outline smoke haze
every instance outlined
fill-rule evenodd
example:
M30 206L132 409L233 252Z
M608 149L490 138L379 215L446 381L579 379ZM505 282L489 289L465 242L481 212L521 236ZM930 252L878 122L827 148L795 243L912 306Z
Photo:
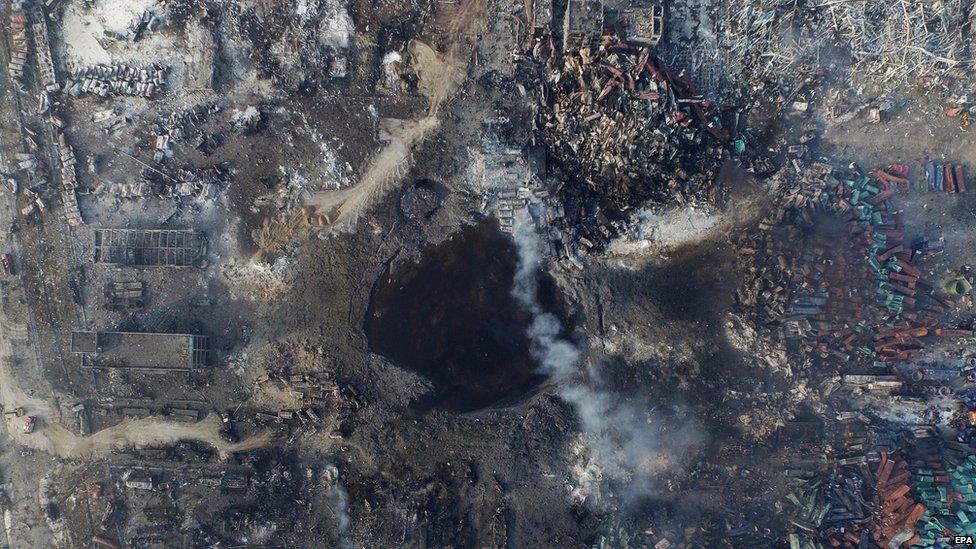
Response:
M628 489L622 495L627 499L656 494L678 463L678 458L703 443L694 422L687 421L678 426L655 413L654 403L625 398L608 386L600 374L598 365L591 362L581 363L583 352L571 342L561 337L563 327L558 317L543 310L538 298L538 274L543 262L542 243L527 212L523 209L515 219L513 238L519 254L512 294L533 318L527 334L532 342L532 352L544 373L556 380L560 397L572 405L578 416L589 455L587 463L578 464L576 496L598 507L604 506L603 481L627 481Z

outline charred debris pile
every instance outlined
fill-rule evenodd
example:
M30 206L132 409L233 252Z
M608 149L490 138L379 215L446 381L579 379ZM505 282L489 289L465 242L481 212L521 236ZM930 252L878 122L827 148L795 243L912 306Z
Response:
M549 28L536 29L528 38L518 64L519 89L535 103L534 137L544 147L556 178L552 191L564 206L564 229L573 234L585 248L602 249L613 238L627 231L630 213L649 202L691 202L717 199L715 180L721 162L736 152L745 152L745 141L732 138L739 132L739 114L725 111L699 94L690 75L667 68L651 54L651 48L625 40L619 28L610 27L594 42L575 47L565 40L566 52L557 48L558 39Z
M738 303L752 309L760 323L778 326L781 336L794 341L806 352L849 368L869 368L886 373L897 362L911 361L927 345L939 339L972 339L972 326L956 326L946 314L957 305L950 296L924 279L919 263L939 246L923 238L908 243L901 217L890 201L899 185L908 186L902 165L865 174L847 170L834 170L824 163L814 163L798 172L787 169L776 174L775 182L782 193L783 205L758 225L760 230L743 237L739 250L747 257L754 257L752 285L737 292ZM797 242L805 243L797 254Z
M897 2L880 2L869 0L853 0L822 2L798 2L783 0L756 0L745 6L736 3L727 3L716 18L718 24L712 30L724 57L757 81L790 87L794 84L796 71L819 67L844 68L844 73L851 82L875 82L890 88L892 82L910 78L923 86L931 87L954 78L967 79L966 71L971 67L971 34L968 29L975 8L970 1L956 0L933 2L925 0L901 0Z
M941 253L942 241L924 234L908 240L901 212L892 204L896 193L911 185L907 166L897 164L865 174L855 166L840 170L819 162L805 166L792 162L774 176L770 184L777 201L755 230L732 235L732 241L752 276L736 293L737 306L770 339L790 350L795 389L820 419L789 420L779 434L780 440L798 444L784 463L790 483L782 504L790 547L888 547L931 546L952 536L974 534L974 449L976 445L976 392L971 387L976 360L955 359L975 342L971 320L959 311L961 298L953 292L959 284L936 286L925 278L934 257ZM942 349L944 358L933 364L923 354L928 349Z
M892 454L881 452L872 462L845 463L829 471L796 473L790 480L790 492L784 507L792 531L786 536L791 547L931 547L956 537L976 535L976 523L971 520L975 501L973 474L976 470L976 456L963 447L946 447L939 437L929 430L918 429L906 435L902 444L911 446L911 450L898 450Z

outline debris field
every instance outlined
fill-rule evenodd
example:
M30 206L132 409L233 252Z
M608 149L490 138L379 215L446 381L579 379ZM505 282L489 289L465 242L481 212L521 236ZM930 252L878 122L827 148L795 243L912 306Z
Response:
M5 0L0 7L0 457L1 547L444 547L853 548L976 547L976 182L976 91L971 24L976 7L969 1L597 0Z

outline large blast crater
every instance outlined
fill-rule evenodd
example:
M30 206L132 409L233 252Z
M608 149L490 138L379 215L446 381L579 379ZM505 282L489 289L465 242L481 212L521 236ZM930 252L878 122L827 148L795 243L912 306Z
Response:
M493 406L511 405L522 401L546 378L538 369L527 332L533 318L511 294L518 260L514 244L492 221L465 228L447 241L425 250L419 263L399 265L393 272L386 271L374 286L364 326L370 348L399 366L416 372L427 378L434 386L432 393L413 405L419 410L438 408L459 412L469 412ZM556 313L557 293L551 277L539 273L540 295L544 309Z

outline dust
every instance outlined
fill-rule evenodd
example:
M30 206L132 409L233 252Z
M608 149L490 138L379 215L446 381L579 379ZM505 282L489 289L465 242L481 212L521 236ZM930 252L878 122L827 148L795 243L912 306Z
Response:
M691 204L660 206L641 210L635 215L636 221L632 230L628 235L613 240L608 249L608 258L638 268L647 262L669 257L686 247L717 239L732 230L750 226L755 223L770 200L766 194L758 192L758 186L751 175L726 162L721 168L718 178L720 184L730 188L729 201L721 208Z
M252 258L253 261L260 261L267 257L281 253L289 243L293 242L299 235L307 233L310 229L327 227L333 222L329 215L322 213L317 213L314 209L302 206L294 208L291 213L283 217L265 219L262 226L252 232L252 238L258 249Z
M230 296L234 299L246 299L264 301L270 301L283 295L288 289L288 275L291 264L288 256L282 256L271 264L255 261L229 262L220 266L222 276L227 280Z
M583 362L580 350L575 344L561 337L562 327L557 317L542 311L538 301L538 287L533 274L542 264L541 242L525 212L515 217L514 239L520 254L513 293L535 319L527 332L533 342L533 351L545 371L550 374L559 386L559 396L573 406L583 430L572 449L576 460L571 467L574 476L570 493L577 503L585 502L598 510L613 505L606 490L608 482L620 482L628 486L623 492L628 502L658 493L669 475L682 468L684 458L700 449L706 442L696 418L686 415L678 422L657 411L657 406L647 398L627 398L606 380L598 360Z

